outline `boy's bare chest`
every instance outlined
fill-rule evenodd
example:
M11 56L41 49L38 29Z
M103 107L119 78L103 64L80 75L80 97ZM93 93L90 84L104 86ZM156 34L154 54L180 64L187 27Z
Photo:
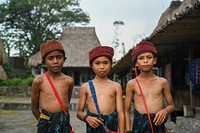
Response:
M54 83L55 88L59 95L60 93L62 95L63 92L65 95L68 90L68 86L65 84L61 82L57 82L55 83L54 81L53 85ZM41 87L41 91L47 95L54 95L54 92L52 86L47 82L45 82Z
M99 89L95 90L96 94L96 96L99 106L102 105L108 104L108 103L110 104L114 102L115 100L115 93L114 91L110 89L111 90L107 89L103 88L105 89L97 90ZM94 100L92 95L89 89L88 102L88 104L94 104Z
M142 90L143 94L147 96L150 95L154 96L159 95L162 93L162 88L161 84L157 83L159 82L149 81L145 81L141 82L140 80L140 86ZM136 90L135 88L136 95L137 93L140 97L141 94L139 86L137 85Z
M114 88L101 87L103 88L96 87L95 90L96 96L99 98L104 98L113 97L115 94ZM90 89L89 90L88 94L89 92L89 96L93 97L92 96Z

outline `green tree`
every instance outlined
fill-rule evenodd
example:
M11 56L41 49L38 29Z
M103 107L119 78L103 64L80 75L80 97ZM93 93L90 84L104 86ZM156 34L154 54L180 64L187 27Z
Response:
M89 23L90 19L88 15L81 9L79 4L79 0L8 0L4 3L0 4L0 36L4 43L4 47L5 47L8 53L10 53L10 49L13 48L19 52L14 54L18 56L26 58L28 56L32 55L38 51L41 43L51 39L58 39L61 34L63 27L68 26L74 26L77 24L85 25Z

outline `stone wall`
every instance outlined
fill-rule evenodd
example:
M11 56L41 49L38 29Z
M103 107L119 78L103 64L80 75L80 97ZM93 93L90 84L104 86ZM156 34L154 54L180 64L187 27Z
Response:
M29 86L0 86L0 96L14 96L18 97L18 96L22 97L20 96L26 97L30 97L31 95L31 87Z
M0 96L10 96L19 97L17 96L30 97L31 95L31 86L0 86ZM79 98L79 96L80 86L74 86L72 94L73 99L74 98Z

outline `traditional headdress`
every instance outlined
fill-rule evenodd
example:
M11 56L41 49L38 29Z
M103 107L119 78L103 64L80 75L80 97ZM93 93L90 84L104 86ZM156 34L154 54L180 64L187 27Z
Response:
M94 59L100 56L106 56L111 59L112 59L113 55L114 55L114 51L112 47L106 46L100 46L93 48L89 53L89 59L90 65L94 60Z
M50 52L57 50L62 51L64 54L65 57L65 52L63 47L61 43L59 41L55 40L50 40L45 43L41 44L40 48L41 56L42 60L44 60L44 57Z
M157 55L157 51L154 45L152 44L154 43L146 42L142 42L140 43L136 46L132 52L131 57L132 57L132 61L135 62L136 58L141 54L145 53L146 52L151 52L156 56Z

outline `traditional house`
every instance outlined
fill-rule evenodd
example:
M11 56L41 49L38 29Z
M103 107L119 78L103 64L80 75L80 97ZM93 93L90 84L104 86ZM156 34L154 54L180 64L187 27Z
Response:
M5 51L3 44L3 43L0 39L0 80L6 80L7 79L7 75L2 66L4 64L8 64L8 57Z
M75 92L73 93L77 93L80 86L81 85L85 82L86 82L94 76L93 72L89 65L89 60L88 55L90 50L97 46L100 46L100 42L95 32L95 28L91 27L65 27L59 40L63 44L67 59L66 60L63 66L63 73L64 73L73 77L74 78L75 86L74 88ZM45 68L46 67L41 64L41 61L40 52L39 52L29 58L28 61L28 66L31 66L33 75L36 75L41 74L44 72Z
M183 111L183 107L200 107L200 51L199 53L200 47L200 4L199 0L184 0L182 1L172 1L170 6L162 15L155 29L151 35L143 40L153 42L157 48L158 54L158 60L157 64L155 68L155 72L160 76L167 78L170 84L172 94L175 104L176 109L175 112ZM110 74L117 80L121 81L122 86L125 87L127 81L135 76L132 69L133 65L131 58L131 53L133 49L130 49L126 55L119 60L117 64L113 66ZM193 111L188 115L194 115Z

